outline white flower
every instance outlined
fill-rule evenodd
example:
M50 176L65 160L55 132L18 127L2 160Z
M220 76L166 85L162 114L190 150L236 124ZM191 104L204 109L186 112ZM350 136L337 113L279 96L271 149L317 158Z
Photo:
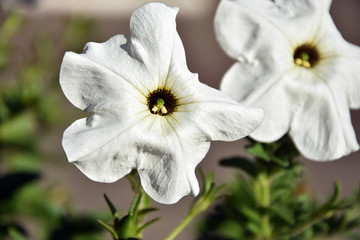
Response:
M81 54L67 52L64 57L60 74L60 82L63 92L73 105L92 114L88 118L77 120L64 133L62 143L69 161L73 163L86 175L93 180L103 182L113 182L123 177L133 169L137 169L144 189L154 200L163 203L175 203L183 196L191 193L197 195L199 191L198 183L194 172L197 165L204 157L208 151L211 140L233 141L246 136L258 126L263 116L263 110L256 108L245 108L226 95L199 82L197 74L191 73L187 68L184 49L176 29L175 19L178 9L168 7L159 3L152 3L136 9L130 20L130 37L119 35L113 37L104 43L88 43Z
M339 158L359 148L351 122L349 108L360 108L360 51L358 47L346 42L336 28L329 14L330 0L222 0L217 10L215 21L215 30L218 41L227 54L238 61L229 70L223 78L220 89L245 105L263 107L265 112L264 120L258 129L249 136L261 142L271 142L277 140L288 132L299 150L306 157L316 160L330 160Z

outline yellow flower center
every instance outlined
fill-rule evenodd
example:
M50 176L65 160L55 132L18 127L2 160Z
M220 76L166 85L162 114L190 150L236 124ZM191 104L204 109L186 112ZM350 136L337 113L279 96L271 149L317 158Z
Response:
M308 68L308 69L313 67L318 63L320 59L320 55L318 49L312 44L306 43L297 47L294 52L294 63L299 66L303 67Z

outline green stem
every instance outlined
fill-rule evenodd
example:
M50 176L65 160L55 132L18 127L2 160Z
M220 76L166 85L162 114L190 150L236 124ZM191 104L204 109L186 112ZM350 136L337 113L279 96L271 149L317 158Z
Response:
M170 233L168 237L165 238L165 240L171 240L175 239L182 230L200 213L201 212L191 211L189 213L175 229Z
M262 173L257 178L254 182L254 185L255 197L257 205L266 209L270 207L270 182L266 174ZM272 232L268 213L264 213L261 217L261 222L262 236L260 236L260 239L271 239Z

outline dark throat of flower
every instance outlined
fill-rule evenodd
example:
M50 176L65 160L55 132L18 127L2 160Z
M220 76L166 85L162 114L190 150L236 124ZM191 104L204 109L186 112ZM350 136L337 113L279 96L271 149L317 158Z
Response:
M147 97L147 105L149 109L149 110L152 114L156 114L162 116L169 115L167 114L172 114L176 109L177 104L177 100L170 90L163 88L159 88L149 93Z
M313 68L320 60L320 54L317 48L312 44L306 43L299 46L295 49L293 57L294 59L294 63L299 66L306 68Z

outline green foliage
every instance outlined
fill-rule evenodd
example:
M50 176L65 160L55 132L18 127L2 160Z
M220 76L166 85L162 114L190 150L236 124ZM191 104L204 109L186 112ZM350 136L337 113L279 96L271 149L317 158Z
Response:
M150 226L154 223L161 219L160 218L156 218L149 221L144 224L143 222L146 214L159 210L155 208L150 208L148 204L149 202L148 196L140 191L138 191L135 195L129 210L127 214L120 218L119 214L113 204L107 196L108 195L103 195L106 201L112 214L113 224L108 224L100 220L98 220L101 225L112 235L113 239L119 240L136 239L142 239L142 234L145 229ZM139 206L142 205L142 207Z
M102 229L96 221L100 217L106 220L105 214L89 213L80 214L74 213L66 193L58 184L41 182L41 163L47 160L39 149L39 139L60 122L61 111L57 99L59 93L58 78L58 70L63 54L56 55L62 47L55 44L55 38L43 29L39 30L31 40L22 42L29 49L29 53L20 53L15 45L14 39L22 34L24 19L17 14L5 13L1 16L0 29L0 170L0 239L11 239L15 240L32 239L61 240L101 240ZM76 37L89 37L92 26L88 23L87 30L70 36L75 33L66 31L63 35L67 40L67 47L78 44ZM21 61L15 58L20 54ZM83 21L83 27L89 21ZM73 24L69 20L69 25Z
M234 240L239 239L261 239L298 240L317 239L322 237L327 238L331 236L348 236L356 234L352 231L360 226L360 194L358 190L351 197L340 199L340 185L335 182L333 195L324 203L319 203L312 198L305 180L303 167L297 156L296 150L289 138L283 138L278 142L269 144L253 143L247 147L248 152L255 156L255 161L241 157L235 157L223 160L219 163L224 166L239 169L246 174L238 174L235 181L228 186L229 195L221 204L217 205L215 211L207 216L200 226L200 239Z
M214 179L214 174L211 172L206 176L202 170L200 170L202 182L203 184L201 193L197 196L192 205L187 215L182 221L169 235L165 240L171 240L175 239L182 230L201 213L205 211L216 201L224 197L221 190L226 186L224 185L216 186Z
M129 209L128 213L121 217L120 216L116 208L105 193L104 196L106 202L111 212L113 222L112 224L108 224L101 220L97 220L111 235L113 239L119 240L123 240L142 239L143 231L154 223L160 220L160 218L155 218L145 223L145 219L148 214L158 210L159 209L150 207L151 202L149 196L142 191L140 180L135 170L127 175L127 180L128 179L135 194L134 198Z

